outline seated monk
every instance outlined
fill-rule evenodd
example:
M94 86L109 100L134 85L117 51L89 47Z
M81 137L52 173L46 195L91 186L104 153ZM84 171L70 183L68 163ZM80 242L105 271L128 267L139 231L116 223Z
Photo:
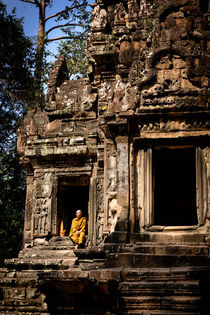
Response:
M73 219L70 231L69 236L73 241L76 245L76 248L80 248L83 247L84 243L84 240L86 232L87 219L86 218L82 216L82 212L81 210L77 210L76 213L76 218Z

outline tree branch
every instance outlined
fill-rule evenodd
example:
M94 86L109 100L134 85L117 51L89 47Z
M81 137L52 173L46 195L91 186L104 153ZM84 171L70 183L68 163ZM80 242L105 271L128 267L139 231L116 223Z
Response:
M31 1L33 0L21 0L19 1L24 2L32 4L39 6L40 6L40 4L37 0Z
M46 40L46 42L50 42L59 40L64 39L80 39L84 37L82 36L62 36L60 37L56 37L49 39Z
M83 24L81 24L77 23L79 24L73 23L65 23L67 24L58 25L51 28L47 31L46 30L46 35L47 35L52 31L55 29L68 26L83 27L84 28L87 26Z
M26 2L31 4L35 4L35 5L37 4L33 1L27 0L19 0L22 2Z
M45 22L49 20L50 19L54 18L64 13L74 9L77 9L83 6L83 4L79 5L77 5L73 6L73 5L70 7L68 7L65 9L52 15L45 18ZM25 0L27 1L29 0Z

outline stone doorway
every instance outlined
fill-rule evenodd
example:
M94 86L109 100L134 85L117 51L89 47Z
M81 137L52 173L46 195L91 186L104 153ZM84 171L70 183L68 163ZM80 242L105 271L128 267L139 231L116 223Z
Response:
M60 179L58 186L58 199L57 209L58 217L57 221L58 225L57 230L57 234L61 236L68 236L70 230L72 219L76 217L76 210L81 209L84 215L88 220L88 215L89 193L89 180L80 177L73 180L70 178Z
M192 226L198 224L196 208L196 152L194 148L179 148L169 147L167 148L155 148L153 151L152 165L153 171L153 198L154 220L154 225L171 226Z

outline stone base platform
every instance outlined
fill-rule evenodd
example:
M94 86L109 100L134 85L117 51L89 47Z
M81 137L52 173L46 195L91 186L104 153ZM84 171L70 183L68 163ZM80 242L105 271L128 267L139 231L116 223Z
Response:
M94 247L75 250L69 240L57 238L42 246L35 246L21 251L18 258L5 261L6 268L0 269L0 314L98 314L113 314L172 315L196 315L200 314L205 315L210 314L210 265L209 246L205 244L168 244L138 243L134 245L130 244L105 244L101 247Z

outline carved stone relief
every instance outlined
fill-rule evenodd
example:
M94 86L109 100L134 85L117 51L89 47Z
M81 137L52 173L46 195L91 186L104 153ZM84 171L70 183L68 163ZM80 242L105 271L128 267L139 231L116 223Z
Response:
M48 226L48 222L50 206L50 200L46 198L45 199L37 200L36 209L36 211L34 217L34 233L36 236L40 236L48 234L49 231Z
M126 22L126 17L127 13L126 11L123 3L118 3L120 4L116 4L114 12L114 25L117 26L124 26Z
M128 12L129 22L134 22L134 21L136 22L138 15L139 10L139 6L137 2L139 1L136 0L129 0L128 3Z
M34 211L34 235L37 237L41 236L45 236L50 232L51 218L51 202L52 196L53 178L53 174L51 173L44 173L46 174L41 174L40 173L38 177L36 177L35 188L35 197L36 203Z
M197 121L192 122L183 120L169 120L171 121L159 122L150 122L142 124L139 124L139 127L140 131L147 132L156 132L161 131L168 132L190 130L207 130L210 128L210 124L207 120L207 122Z
M138 102L138 94L137 89L136 87L132 87L129 83L125 84L119 79L114 83L109 91L110 91L110 96L108 93L108 107L105 115L112 115L115 113L124 112L135 108Z
M97 219L96 218L97 232L97 243L99 243L103 240L104 222L104 211L103 207L104 203L104 185L103 180L102 178L98 178L97 180L96 178L96 207L97 215L96 213Z
M105 9L100 8L100 7L98 4L94 9L92 13L92 22L91 26L93 31L101 31L105 29L107 22L107 13Z
M185 60L179 56L175 55L169 55L162 57L155 67L156 75L156 82L153 86L148 89L143 89L141 93L141 106L158 105L162 105L166 104L171 105L175 105L179 97L183 97L186 95L194 95L194 99L197 95L198 98L198 88L191 83L188 77L187 72L187 66Z

